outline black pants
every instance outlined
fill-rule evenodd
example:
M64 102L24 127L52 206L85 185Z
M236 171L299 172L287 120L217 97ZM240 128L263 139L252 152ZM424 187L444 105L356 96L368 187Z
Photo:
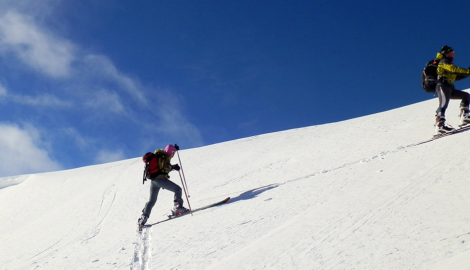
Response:
M445 115L446 110L448 106L450 99L460 99L462 100L460 104L461 107L468 107L469 105L470 98L470 94L466 92L458 90L456 90L454 86L447 83L438 83L436 87L436 91L438 95L439 102L439 106L437 110L436 109L437 116L439 116L444 117Z
M166 178L158 178L151 180L150 193L150 197L143 210L143 214L150 216L151 211L157 200L158 194L161 188L174 192L174 205L178 205L183 206L182 191L181 187Z

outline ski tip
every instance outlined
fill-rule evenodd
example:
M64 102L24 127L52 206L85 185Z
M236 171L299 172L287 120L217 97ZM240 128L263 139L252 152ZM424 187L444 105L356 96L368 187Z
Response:
M227 197L223 202L225 202L225 203L230 200L231 197Z

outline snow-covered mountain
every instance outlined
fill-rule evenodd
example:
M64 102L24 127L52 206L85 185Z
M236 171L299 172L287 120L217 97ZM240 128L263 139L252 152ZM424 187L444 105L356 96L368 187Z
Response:
M143 164L140 157L123 161L56 172L4 178L0 179L0 262L2 269L291 269L470 269L470 190L468 149L470 145L470 131L420 145L415 144L432 137L436 100L430 100L393 110L341 122L271 133L179 152L188 184L191 206L195 208L231 196L229 203L145 229L141 235L136 232L136 222L149 195L149 183L142 185ZM148 223L164 219L172 206L172 193L162 190ZM457 125L458 102L452 101L447 112L448 123ZM181 185L178 173L172 171L171 179Z

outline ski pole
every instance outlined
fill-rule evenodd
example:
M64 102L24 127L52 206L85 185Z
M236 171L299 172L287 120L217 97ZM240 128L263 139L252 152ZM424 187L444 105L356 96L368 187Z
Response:
M188 193L188 197L190 197L189 191L187 187L187 183L185 177L182 163L180 158L179 151L179 147L176 143L175 146L176 150L177 149L176 153L177 152L179 162L181 170L183 176L182 180L183 179L186 186L187 192Z
M143 174L143 183L144 185L146 180L147 180L146 178L148 170L148 163L146 162L145 168Z
M177 153L180 166L180 170L178 172L182 183L183 189L185 193L186 199L187 197L188 204L190 211L190 212L192 216L192 211L189 200L190 194L189 196L189 191L187 187L187 183L184 174L184 172L180 157L179 152L179 147L175 142L175 145L174 145L177 151L176 151ZM183 174L183 178L182 176ZM183 181L184 179L184 183Z
M188 196L186 189L187 189L185 185L181 176L181 172L179 171L178 170L180 178L182 183L183 189L184 192L188 203L188 205L191 215L193 215Z

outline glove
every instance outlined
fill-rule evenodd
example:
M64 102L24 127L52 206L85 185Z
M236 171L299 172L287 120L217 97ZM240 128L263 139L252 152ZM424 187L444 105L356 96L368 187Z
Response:
M176 143L174 146L177 151L179 150L179 147Z
M180 166L177 164L173 165L172 166L172 170L180 171Z

